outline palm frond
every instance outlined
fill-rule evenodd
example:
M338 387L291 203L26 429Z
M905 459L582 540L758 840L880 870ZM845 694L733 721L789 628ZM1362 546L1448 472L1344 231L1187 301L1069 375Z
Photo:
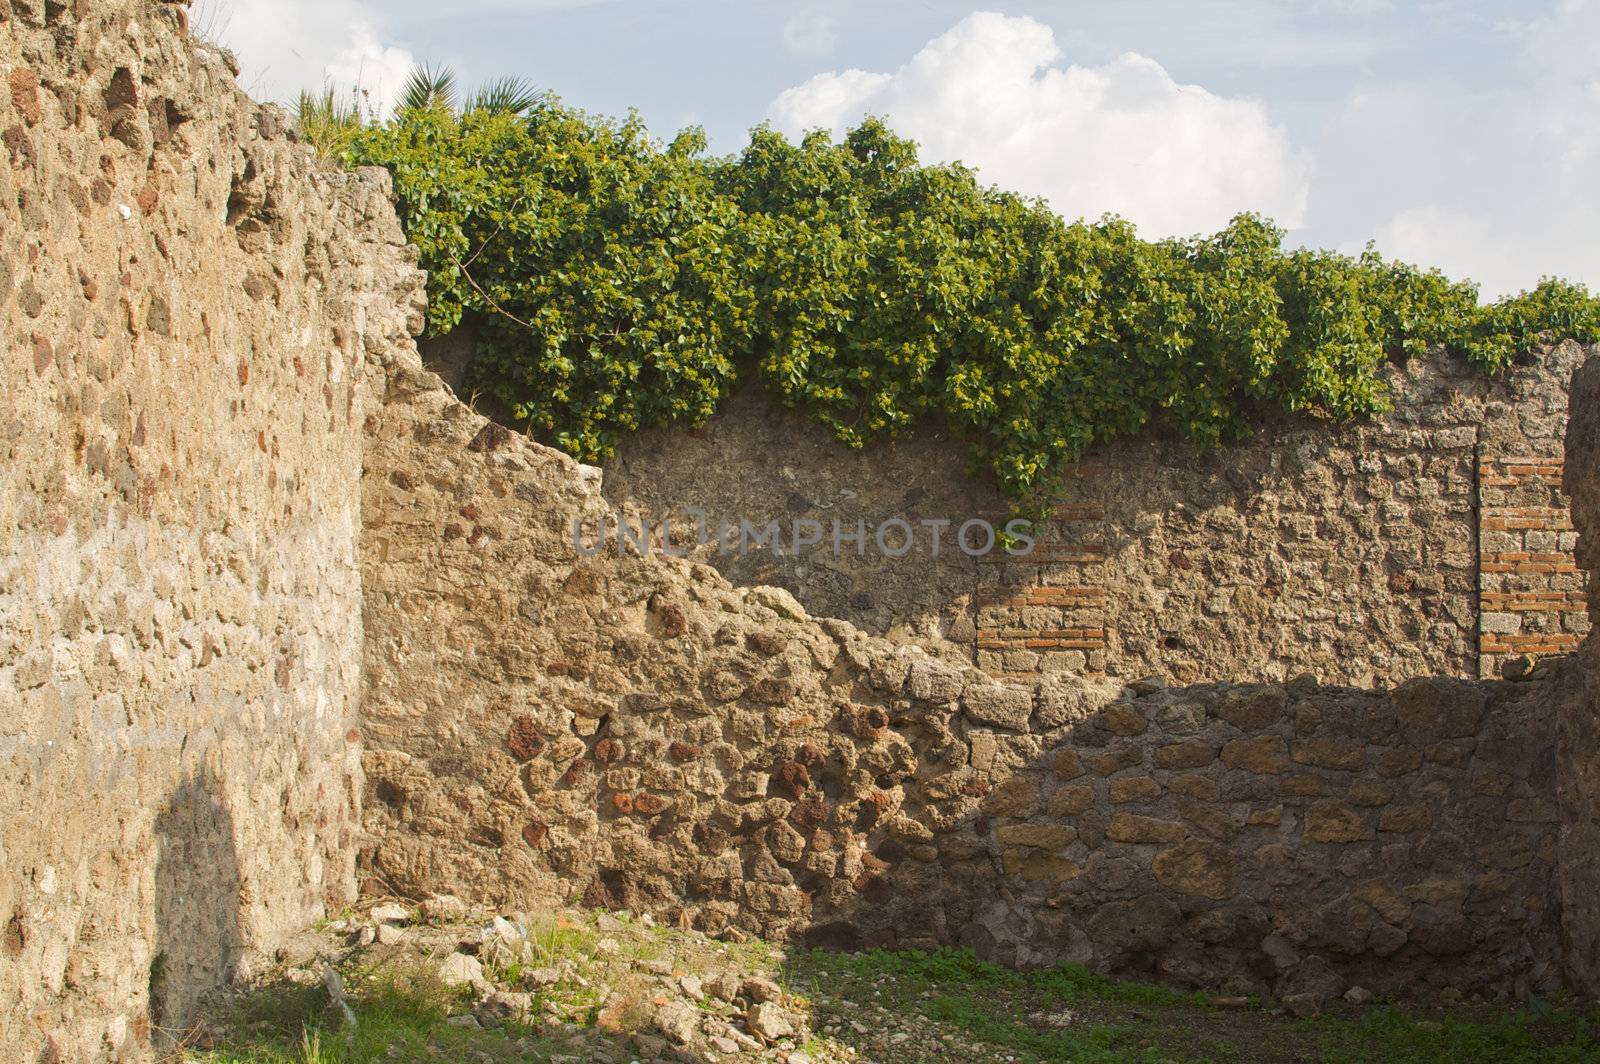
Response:
M467 111L484 111L496 114L520 114L529 110L537 104L542 96L532 83L523 78L507 76L494 79L478 87L470 97L466 106Z
M398 110L428 111L453 109L455 105L456 79L454 72L447 66L419 65L413 69L408 78L400 99Z

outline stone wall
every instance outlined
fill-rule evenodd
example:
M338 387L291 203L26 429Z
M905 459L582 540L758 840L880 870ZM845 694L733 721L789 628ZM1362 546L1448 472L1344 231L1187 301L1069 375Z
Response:
M357 720L361 658L356 538L366 351L404 339L421 281L394 222L383 174L327 174L283 134L283 113L254 106L235 89L229 58L186 40L183 6L133 0L17 1L0 5L0 623L0 1059L74 1062L147 1055L164 1029L182 1026L203 989L245 969L280 936L351 900L360 797Z
M1282 680L1310 671L1327 682L1392 685L1420 675L1495 676L1513 659L1571 652L1587 629L1560 480L1567 381L1583 350L1567 343L1541 353L1494 381L1443 355L1388 370L1395 410L1374 422L1340 425L1291 418L1271 424L1250 442L1202 455L1186 442L1147 437L1107 447L1068 473L1061 503L1030 556L969 558L948 546L934 559L927 535L900 558L816 549L797 554L761 549L742 557L705 546L691 552L737 582L783 585L814 613L848 619L869 631L973 662L997 677L1030 680L1058 673L1135 678L1155 673L1183 682L1251 678ZM606 472L606 497L632 523L697 506L716 523L811 520L872 528L889 518L1004 521L1005 501L967 475L961 444L935 429L861 453L847 452L811 423L749 392L700 430L649 430L625 440ZM439 346L441 366L461 363L456 344Z
M992 695L967 690L963 704L973 777L985 795L966 809L950 804L932 840L938 858L927 867L903 860L884 872L877 904L853 904L840 929L859 928L864 940L917 941L956 938L1013 964L1071 958L1099 968L1156 975L1164 980L1318 1003L1356 983L1381 992L1413 994L1447 986L1493 994L1555 983L1554 696L1553 677L1523 684L1421 679L1386 693L1315 685L1201 685L1166 689L1140 684L1103 708L1053 730L1041 726L1048 699L1039 699L1031 729L1015 735L973 727L974 712ZM928 805L942 787L930 780L906 799ZM874 851L880 858L912 854L889 841Z
M835 946L967 944L1012 964L1074 958L1104 969L1316 1001L1354 981L1382 991L1548 987L1556 977L1554 711L1560 667L1539 666L1521 683L1421 678L1384 693L1315 683L1180 686L1068 676L1002 683L969 663L872 636L843 620L814 620L787 590L731 586L711 565L617 548L580 554L571 527L606 510L600 475L471 412L403 351L369 441L362 550L367 632L368 889L414 896L447 891L521 908L555 899L647 911L719 934L768 934Z
M1575 685L1561 706L1558 751L1561 813L1560 848L1560 893L1563 909L1563 959L1569 984L1580 992L1600 997L1600 636L1590 635L1578 655L1588 682L1586 687ZM1590 619L1600 621L1600 511L1600 357L1591 357L1572 379L1570 424L1566 442L1565 486L1571 498L1571 515L1578 532L1577 561L1590 574Z
M1512 374L1504 392L1487 404L1478 452L1479 582L1479 676L1497 676L1515 659L1572 653L1590 629L1584 579L1574 555L1577 537L1563 483L1567 410L1566 386L1589 352L1571 344L1563 354L1547 361L1549 376L1521 370Z
M146 0L15 1L0 8L0 548L0 1057L67 1061L141 1057L188 1019L207 988L246 973L283 934L350 900L356 885L415 896L438 890L527 907L558 900L643 909L730 937L757 932L835 945L964 943L1013 964L1058 959L1313 1002L1355 980L1376 989L1548 986L1559 928L1574 982L1593 987L1597 962L1595 708L1563 664L1516 663L1517 683L1415 678L1384 693L1285 677L1363 683L1481 670L1573 642L1576 575L1546 557L1573 548L1554 489L1565 345L1495 385L1428 362L1397 372L1397 415L1373 427L1277 426L1257 445L1204 459L1165 443L1130 443L1083 468L1039 558L830 566L768 554L722 563L575 548L571 527L622 504L854 519L1003 513L937 433L854 458L748 400L701 435L650 434L628 445L609 479L473 413L422 365L407 335L421 324L421 284L378 173L328 173L286 133L282 114L241 97L227 56L186 40L182 6ZM1567 478L1581 528L1594 538L1593 421L1577 397ZM1559 796L1550 736L1562 733Z

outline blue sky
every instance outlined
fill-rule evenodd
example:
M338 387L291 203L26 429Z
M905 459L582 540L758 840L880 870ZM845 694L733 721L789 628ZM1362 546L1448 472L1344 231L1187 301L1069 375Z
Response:
M362 82L375 100L390 95L413 60L448 63L468 82L503 74L519 74L585 108L610 114L637 106L657 135L669 136L684 124L704 125L716 151L737 150L750 127L766 119L791 132L814 126L843 128L871 110L922 142L926 157L959 158L996 183L1045 198L1068 217L1117 210L1152 235L1210 230L1239 209L1262 209L1290 228L1290 241L1354 250L1373 239L1384 252L1480 280L1490 294L1526 287L1548 272L1600 284L1600 65L1600 0L1507 4L1365 0L1125 0L1096 3L817 2L621 0L197 0L196 26L240 53L243 85L261 99L287 99L303 84Z

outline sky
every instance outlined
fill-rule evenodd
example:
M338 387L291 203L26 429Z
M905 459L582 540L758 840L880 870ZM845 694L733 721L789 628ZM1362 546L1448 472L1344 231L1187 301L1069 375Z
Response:
M931 0L452 0L197 0L190 19L198 32L236 51L244 87L259 99L289 101L304 87L359 88L376 109L387 105L415 62L448 64L465 84L516 74L584 109L617 116L634 107L663 139L689 124L705 127L714 151L735 152L762 121L793 135L815 127L841 131L872 113L919 142L924 160L960 160L989 182L1045 200L1067 218L1121 213L1151 238L1213 231L1241 210L1264 212L1289 231L1288 242L1357 253L1371 240L1385 254L1481 282L1486 297L1522 290L1550 274L1600 284L1600 0L1506 3L1453 0L1118 0L976 4Z

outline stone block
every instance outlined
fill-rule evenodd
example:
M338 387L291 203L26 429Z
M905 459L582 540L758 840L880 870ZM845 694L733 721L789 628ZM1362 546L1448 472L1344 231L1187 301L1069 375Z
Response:
M1152 864L1152 873L1159 884L1179 893L1224 901L1233 894L1234 854L1229 848L1197 840L1191 840L1156 854Z
M1089 810L1094 804L1094 792L1092 786L1085 784L1059 787L1048 796L1045 803L1046 814L1053 817L1069 817L1076 816Z
M1358 772L1365 764L1365 750L1361 745L1329 739L1303 739L1294 741L1291 750L1291 757L1296 763L1324 768Z
M1106 835L1111 841L1136 844L1174 842L1181 840L1187 833L1184 825L1179 822L1124 812L1113 813Z
M1189 769L1200 768L1215 762L1220 748L1212 744L1199 741L1188 741L1153 748L1152 757L1153 763L1157 768L1170 769Z
M1033 711L1033 697L1030 689L1018 686L994 685L975 685L967 688L963 697L963 705L967 716L977 722L1014 731L1027 731Z
M1099 722L1115 735L1126 737L1137 735L1145 731L1148 726L1148 722L1135 704L1127 702L1115 702L1101 710L1098 716Z
M1005 846L1032 847L1042 849L1059 850L1071 844L1077 837L1077 831L1068 824L1044 822L1030 822L1003 825L996 829L996 837Z
M1029 814L1036 808L1040 797L1039 786L1031 780L1021 777L1014 777L997 783L981 803L984 812L992 815L1017 817Z
M1288 698L1286 689L1275 686L1239 688L1229 692L1220 699L1217 706L1217 714L1224 720L1245 732L1261 731L1278 723L1283 720Z
M1346 843L1373 839L1376 833L1360 813L1339 800L1327 800L1314 803L1305 810L1303 832L1306 841L1321 843Z
M1110 801L1116 804L1141 803L1153 801L1159 797L1162 792L1162 786L1154 780L1147 777L1132 776L1110 781L1108 791Z
M1278 774L1287 771L1290 766L1286 741L1280 736L1264 736L1253 739L1239 739L1228 742L1221 748L1221 759L1228 767L1258 774Z

